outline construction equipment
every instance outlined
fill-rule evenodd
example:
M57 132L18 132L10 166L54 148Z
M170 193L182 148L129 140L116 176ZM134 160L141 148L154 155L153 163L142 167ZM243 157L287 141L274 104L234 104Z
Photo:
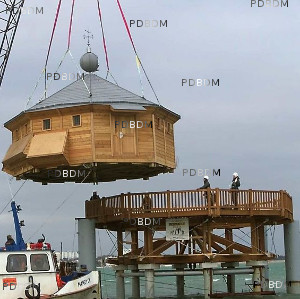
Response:
M8 61L11 50L21 14L23 5L25 0L0 0L0 86L1 86Z

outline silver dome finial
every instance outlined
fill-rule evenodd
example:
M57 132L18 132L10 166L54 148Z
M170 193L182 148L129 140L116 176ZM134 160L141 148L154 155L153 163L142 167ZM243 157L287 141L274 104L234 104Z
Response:
M87 46L87 53L86 53L81 57L80 61L80 65L83 70L89 73L91 73L97 71L99 66L98 61L98 56L91 52L90 41L90 39L93 39L93 36L90 31L86 30L84 31L88 34L83 36L83 38L88 40Z

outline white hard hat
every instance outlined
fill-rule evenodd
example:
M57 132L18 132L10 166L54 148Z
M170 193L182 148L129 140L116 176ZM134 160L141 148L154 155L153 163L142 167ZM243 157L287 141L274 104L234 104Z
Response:
M238 173L236 172L234 172L233 175L234 177L238 177Z
M204 180L205 179L209 180L209 177L208 176L204 176Z

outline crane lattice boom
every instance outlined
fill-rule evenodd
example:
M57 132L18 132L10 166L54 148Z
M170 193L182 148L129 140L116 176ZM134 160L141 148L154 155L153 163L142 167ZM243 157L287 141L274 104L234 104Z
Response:
M21 10L24 4L24 0L0 0L0 59L0 86L1 86L9 57L12 47L17 28L21 14Z

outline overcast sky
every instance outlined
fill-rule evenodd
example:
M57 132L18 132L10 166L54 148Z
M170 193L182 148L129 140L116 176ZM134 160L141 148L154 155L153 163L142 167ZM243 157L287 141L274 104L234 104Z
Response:
M167 20L168 27L130 28L140 56L162 105L182 116L175 126L176 154L179 164L174 174L164 174L146 181L141 180L100 183L96 188L101 196L117 194L123 192L193 189L202 185L202 177L182 176L183 169L221 169L221 177L211 177L211 187L227 188L235 170L241 175L241 189L277 190L286 189L294 198L294 217L299 220L299 152L300 146L299 89L300 1L290 0L288 8L273 7L251 8L249 0L182 0L122 0L121 4L128 20ZM2 124L23 110L44 65L56 9L57 1L27 0L25 7L43 7L44 14L22 15L0 94L0 123ZM95 186L86 184L62 184L45 186L27 181L16 197L16 201L24 208L20 218L25 220L26 226L23 231L26 240L36 241L42 232L55 249L59 249L59 244L63 240L65 250L77 250L75 218L84 216L84 201L89 198ZM101 2L111 70L119 85L141 96L141 92L134 54L115 1L103 0ZM77 63L86 50L86 42L83 38L84 30L89 28L93 32L92 51L99 56L100 66L98 75L105 78L106 71L96 4L96 0L76 0L71 51ZM48 72L54 72L67 48L67 37L71 0L64 0L62 6L48 66ZM220 87L181 87L181 79L220 79ZM4 246L6 234L13 233L12 217L7 208L0 216L1 235L0 242ZM0 176L0 211L10 199L9 176L2 172ZM1 126L0 155L2 159L11 142L11 133ZM76 73L77 69L68 55L60 68L61 73ZM113 246L105 231L100 231L102 253L108 253ZM276 253L283 253L282 227L276 227ZM49 86L48 95L72 82L58 81ZM155 102L155 98L143 78L146 99ZM31 106L38 101L43 91L41 83L29 105ZM14 194L23 182L11 180L11 187Z

